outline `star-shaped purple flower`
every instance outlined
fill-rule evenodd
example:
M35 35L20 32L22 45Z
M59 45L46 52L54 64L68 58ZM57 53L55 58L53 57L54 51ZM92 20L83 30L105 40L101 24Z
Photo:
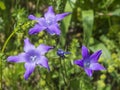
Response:
M9 56L7 59L8 62L14 62L18 63L21 62L25 62L25 67L26 71L24 75L24 78L27 80L30 75L31 75L35 68L35 66L39 65L40 66L47 68L49 71L48 59L43 55L46 53L51 49L53 48L53 47L42 44L40 45L36 48L35 47L33 44L32 45L27 37L24 41L24 52L19 54L20 55L14 56Z
M76 64L84 69L87 75L91 77L94 70L105 70L105 68L101 65L98 63L98 60L100 56L102 53L102 51L100 50L96 52L91 55L89 53L87 47L83 46L82 47L82 57L84 57L80 60L76 60L75 59L74 64Z
M48 10L44 15L44 17L38 18L33 15L29 15L28 18L32 20L36 20L37 21L37 25L36 23L35 26L29 30L29 34L35 34L41 32L42 30L46 30L49 34L54 35L54 34L59 35L60 35L61 32L59 28L58 21L60 21L66 16L70 14L71 13L68 13L56 14L56 16L53 10L53 8L51 5L48 9Z

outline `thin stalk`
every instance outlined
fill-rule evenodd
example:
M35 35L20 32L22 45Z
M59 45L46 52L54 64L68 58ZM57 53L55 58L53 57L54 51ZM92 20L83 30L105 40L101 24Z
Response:
M39 6L40 0L37 0L36 5L37 6L36 10L37 14L39 10Z
M59 62L60 60L61 70L62 68L61 72L63 77L64 83L67 87L67 85L64 75L65 77L63 70L63 68L61 58L60 58Z
M60 82L61 78L61 70L59 66L59 87L58 85L59 89L60 90L61 90L61 86ZM60 66L61 66L61 65L60 64Z
M8 42L14 34L18 29L17 29L13 31L9 36L5 42L1 51L2 55L4 53L6 46ZM2 59L1 61L1 89L2 87Z
M67 71L65 65L65 58L63 61L63 64L65 72L65 76L67 77Z
M2 54L0 58L1 58L1 66L0 64L1 68L1 75L0 80L1 78L0 82L1 84L1 88L2 90Z
M16 30L12 32L5 42L1 51L3 54L5 49L5 48L8 42L17 30Z
M74 72L75 75L74 78L70 78L68 81L68 88L69 86L71 81L72 81L79 78L81 75L83 70L79 71L81 72L75 74Z
M111 27L111 21L110 16L107 15L107 16L109 27ZM108 13L108 9L107 6L105 6L106 14ZM105 2L105 0L104 0L104 4Z
M45 81L48 87L49 86L52 90L53 88L46 79L46 78L43 77L40 72L40 68L38 68L38 73L39 71L40 76L44 81L45 79Z

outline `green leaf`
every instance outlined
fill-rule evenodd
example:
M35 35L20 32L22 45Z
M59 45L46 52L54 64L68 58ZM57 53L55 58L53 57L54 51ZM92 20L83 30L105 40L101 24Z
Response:
M89 40L91 36L92 32L94 19L94 15L93 10L86 10L82 11L82 19L84 32L84 38L83 42L87 47L89 44Z
M120 8L117 9L110 13L109 14L113 16L120 16Z
M109 50L107 49L103 43L99 43L99 44L94 45L89 48L94 52L98 50L102 50L102 55L106 60L111 59L111 54Z
M0 3L0 7L3 11L4 10L6 9L5 5L1 0Z
M69 15L63 19L62 23L61 27L62 25L62 35L61 39L62 41L62 45L66 44L65 43L65 41L66 33L67 33L69 28L72 15L71 13L70 15ZM71 2L67 1L66 4L64 11L65 12L71 12L72 13L74 5L76 0L74 0L74 4L72 1L72 5L71 7Z
M105 0L107 1L103 0L105 1L101 7L104 8L108 7L116 0Z
M69 31L68 30L70 23L72 14L69 15L68 16L64 18L63 22L64 26L63 34L65 34ZM64 12L71 12L72 13L73 9L70 5L68 1L67 1Z

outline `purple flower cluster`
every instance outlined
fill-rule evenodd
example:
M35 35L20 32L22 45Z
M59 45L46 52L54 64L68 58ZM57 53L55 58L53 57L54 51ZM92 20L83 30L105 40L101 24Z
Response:
M47 68L49 71L50 69L48 63L48 59L43 55L46 53L50 50L54 48L52 46L48 46L43 44L39 45L36 49L35 46L33 44L32 45L27 37L24 41L24 52L19 54L20 55L14 56L9 56L7 59L8 62L14 62L18 63L21 62L25 62L25 67L26 71L24 75L24 77L27 81L28 78L32 73L37 65L40 66ZM56 16L53 10L53 8L51 5L48 9L48 10L44 15L44 17L38 18L33 15L29 15L28 17L29 19L37 21L37 22L34 27L29 30L29 34L32 35L30 34L35 34L41 32L42 30L46 30L50 35L55 35L53 34L60 35L61 32L59 28L58 21L60 21L65 17L71 13L68 13L56 14Z
M54 48L51 46L46 46L48 45L41 44L37 47L36 47L32 44L30 42L28 38L27 38L25 39L24 40L24 52L21 53L15 56L9 56L7 59L8 62L14 62L16 63L23 62L25 63L25 67L26 71L25 70L24 78L27 80L34 70L36 66L41 66L50 70L48 62L48 60L45 56L45 53ZM30 34L35 34L40 32L44 30L45 30L51 35L57 34L55 35L60 35L61 32L59 28L58 21L60 21L65 17L71 13L69 13L55 14L51 5L48 9L48 11L43 15L45 16L40 18L33 16L35 15L29 15L28 17L29 19L37 21L37 22L33 28L30 28L29 33ZM74 63L83 68L87 74L87 75L91 77L94 70L105 70L105 68L97 62L100 56L102 53L102 51L100 50L96 52L91 55L89 54L88 49L84 46L82 46L82 54L83 58L80 60L75 60ZM61 49L58 49L57 51L57 55L63 58L64 58L66 54L70 54L70 52L66 52Z

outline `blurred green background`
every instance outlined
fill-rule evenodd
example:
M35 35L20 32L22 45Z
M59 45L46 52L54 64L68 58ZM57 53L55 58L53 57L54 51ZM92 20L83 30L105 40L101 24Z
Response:
M0 81L1 85L0 88L3 90L61 90L120 90L120 0L0 0L0 58L0 77L1 77ZM45 55L49 58L50 72L45 69L37 66L35 70L26 82L23 76L25 71L24 67L24 63L9 63L6 61L7 57L12 55L16 55L23 51L23 45L24 45L23 41L26 37L30 37L31 42L37 46L42 43L57 47L53 50L52 50ZM60 36L50 36L44 31L36 35L29 35L28 32L29 28L33 27L35 22L28 19L28 14L33 14L38 17L43 16L49 6L53 6L55 13L72 12L72 14L66 17L60 24L62 35ZM92 54L94 52L97 50L101 50L103 51L102 55L98 61L105 66L106 70L104 71L98 71L94 72L93 77L89 78L83 70L77 66L72 64L74 60L82 58L81 53L81 47L83 44L87 46ZM62 60L63 67L60 66L59 60L60 60L56 53L57 48L62 48L63 50L70 51L72 55L66 56L65 60ZM66 83L63 82L65 78ZM7 44L5 42L8 40Z

